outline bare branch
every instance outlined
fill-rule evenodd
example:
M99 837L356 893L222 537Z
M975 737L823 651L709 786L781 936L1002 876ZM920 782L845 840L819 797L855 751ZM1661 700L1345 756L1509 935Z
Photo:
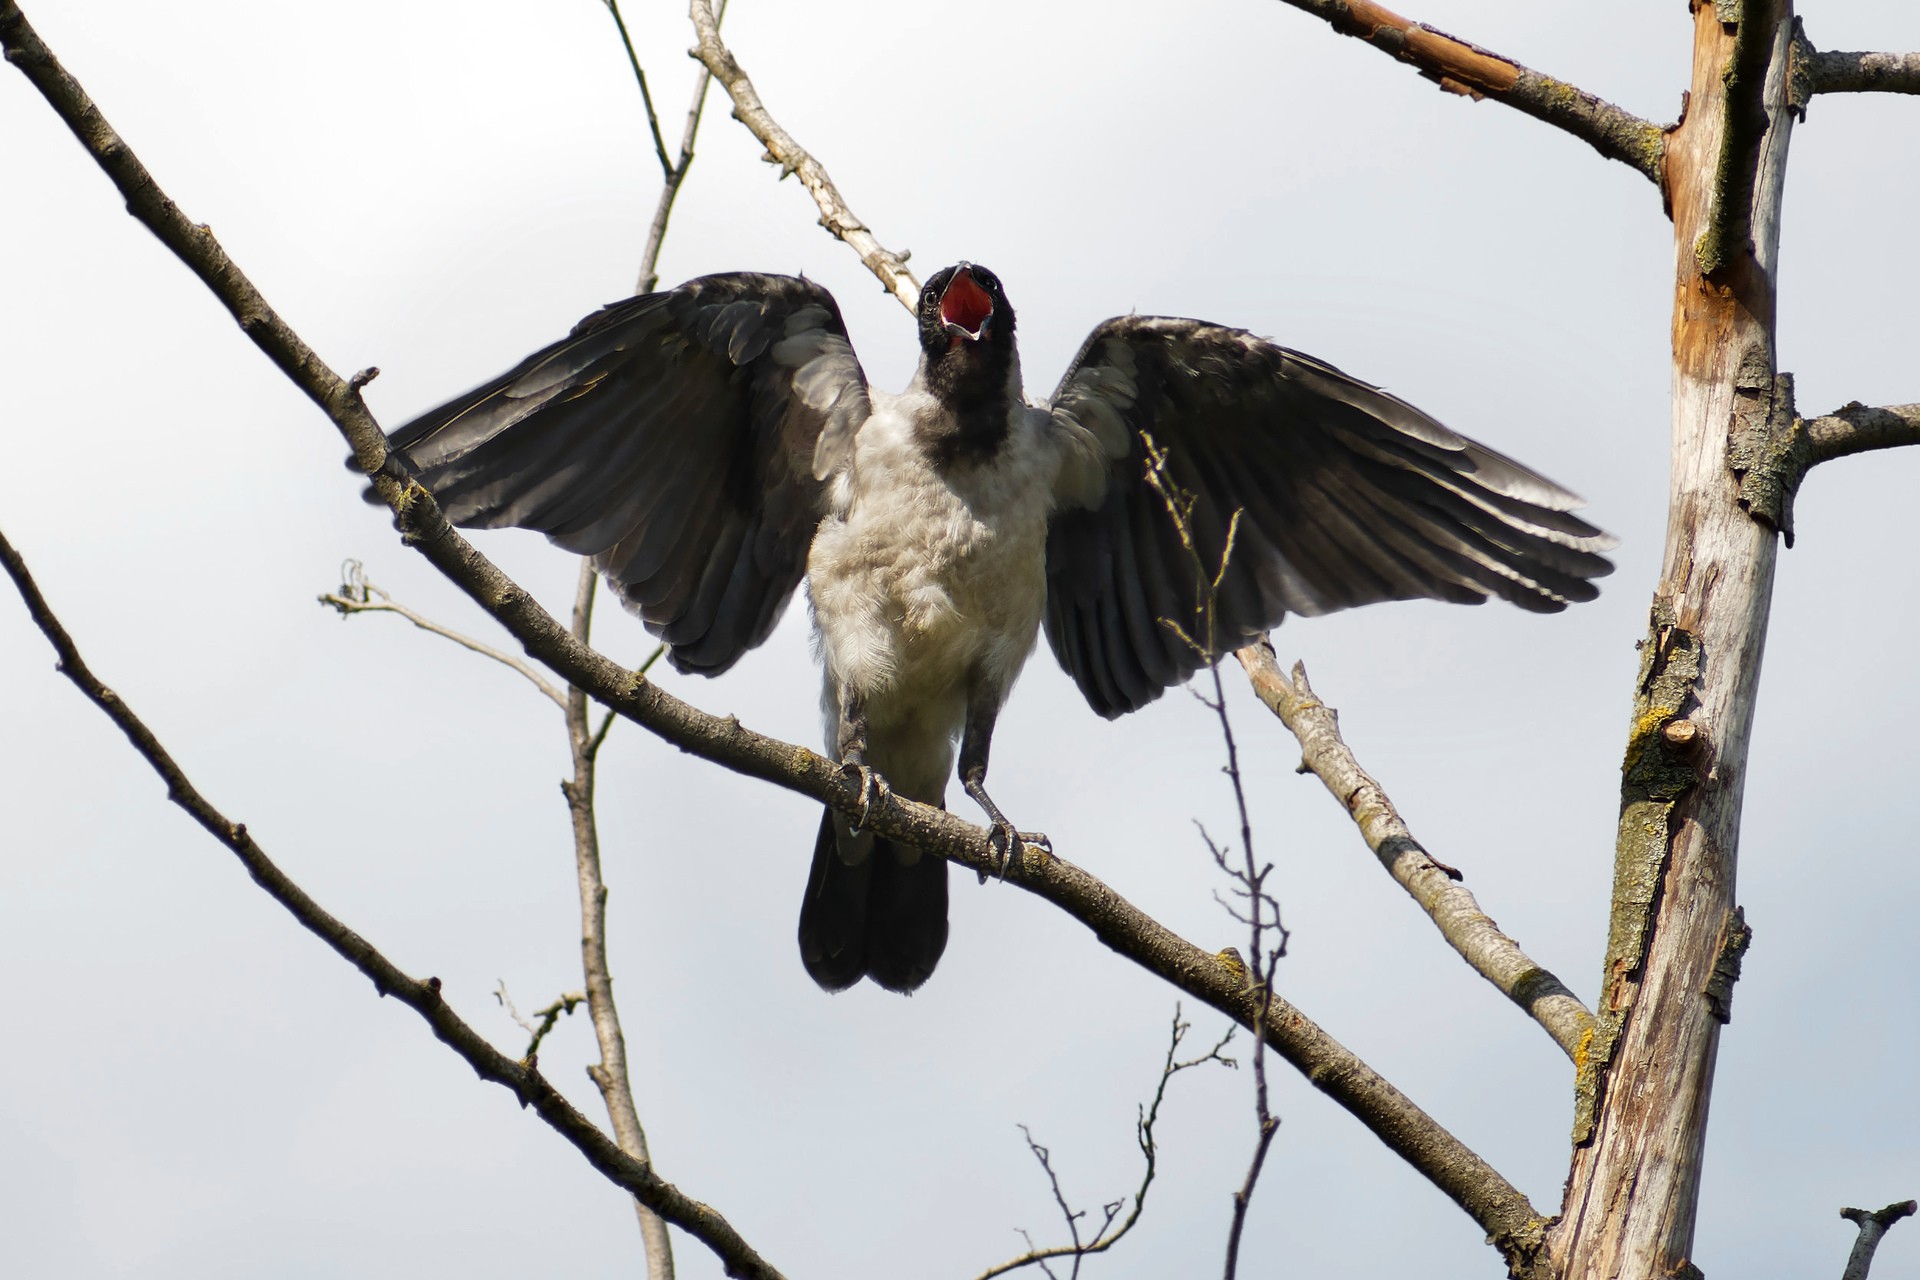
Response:
M636 291L643 294L653 291L658 282L657 264L672 209L694 158L693 146L701 121L712 75L704 66L698 75L680 142L677 160L669 162L643 72L630 40L616 0L605 0L619 28L645 102L649 124L663 170L663 185L645 243ZM726 2L721 0L715 26L724 19Z
M1842 1280L1867 1280L1872 1260L1881 1239L1894 1223L1915 1213L1920 1207L1913 1199L1870 1212L1855 1208L1842 1208L1839 1215L1859 1226L1859 1233L1842 1276Z
M1235 1192L1224 1269L1224 1280L1236 1280L1239 1251L1251 1198L1279 1126L1279 1120L1269 1109L1267 1081L1261 1051L1256 1047L1255 1059L1257 1140L1242 1185ZM1258 976L1261 989L1270 991L1281 951L1277 948L1267 954L1264 974Z
M366 578L363 564L356 560L347 560L342 568L342 584L336 591L318 596L318 602L335 608L344 618L363 613L390 613L405 619L421 630L437 635L512 669L526 678L546 697L564 710L567 705L566 696L526 661L435 622L407 606L395 602L388 593Z
M1802 47L1796 60L1796 69L1805 71L1807 90L1813 94L1847 92L1876 92L1920 94L1920 53L1818 51Z
M615 23L640 91L650 132L665 183L673 186L677 167L669 157L644 70L638 58L617 0L603 0ZM704 97L704 76L701 88ZM643 287L640 292L648 291Z
M1290 676L1279 669L1271 644L1263 641L1242 648L1237 654L1257 695L1301 742L1304 768L1314 773L1347 810L1381 864L1430 917L1443 936L1474 969L1534 1018L1576 1062L1594 1025L1592 1014L1564 983L1535 962L1486 915L1456 869L1437 862L1411 834L1383 789L1360 765L1339 733L1337 713L1315 696L1300 663Z
M384 437L358 395L279 318L210 234L190 223L28 27L14 0L0 0L0 42L127 198L128 207L235 315L245 333L322 409L347 441L408 542L514 635L532 657L612 710L684 749L736 772L774 783L850 814L860 812L859 784L846 778L836 762L699 710L576 641L544 608L452 529L430 494L390 461ZM1299 1010L1274 995L1262 999L1226 961L1172 933L1083 870L1057 858L1027 857L1005 877L1085 923L1105 945L1245 1026L1260 1020L1269 1045L1472 1216L1514 1267L1530 1268L1547 1223L1516 1187ZM985 832L943 811L893 795L865 815L876 835L902 841L979 872L1002 873ZM638 1167L602 1136L606 1148L592 1148L596 1169Z
M1339 32L1359 39L1412 67L1447 91L1476 99L1491 98L1586 142L1605 157L1626 164L1660 187L1664 181L1665 129L1567 83L1527 68L1515 61L1396 14L1370 0L1284 0L1292 5L1328 22Z
M721 83L734 102L734 117L744 123L766 149L766 159L781 166L782 176L797 174L819 208L821 225L837 238L848 244L889 292L911 312L916 308L919 283L906 266L908 255L885 249L850 209L822 165L772 119L747 75L719 37L718 22L707 0L690 0L690 15L699 40L693 53Z
M586 690L572 685L566 697L566 721L573 775L560 785L570 812L581 917L581 946L585 993L601 1059L586 1071L601 1094L621 1150L643 1163L650 1163L649 1148L631 1086L623 1034L613 994L606 935L607 888L602 873L594 798L597 754L611 720L610 715L596 732L591 725L591 708ZM649 1280L673 1280L675 1269L669 1237L661 1217L637 1198L635 1208L646 1254ZM578 643L588 644L598 576L590 559L581 560L570 633Z
M1871 408L1853 401L1827 415L1800 422L1806 432L1811 452L1810 465L1866 451L1920 443L1920 402Z
M1238 1064L1222 1052L1235 1034L1234 1026L1206 1053L1189 1060L1177 1060L1178 1050L1190 1028L1176 1004L1169 1044L1152 1102L1141 1107L1136 1123L1136 1135L1144 1160L1143 1176L1132 1197L1134 1204L1124 1220L1115 1226L1124 1199L1103 1204L1104 1221L1091 1242L1081 1243L1078 1222L1087 1214L1070 1208L1050 1162L1050 1152L1036 1141L1025 1125L1019 1126L1032 1152L1048 1178L1053 1195L1067 1225L1072 1245L1036 1248L1027 1232L1020 1232L1030 1245L1026 1253L986 1269L974 1280L989 1280L1030 1265L1039 1265L1048 1276L1054 1276L1048 1263L1055 1258L1072 1257L1075 1277L1084 1256L1106 1251L1124 1237L1140 1219L1145 1199L1157 1173L1157 1144L1153 1134L1169 1082L1178 1073L1212 1062L1231 1068Z
M1225 769L1234 797L1239 824L1241 861L1237 867L1201 824L1195 823L1217 866L1235 882L1235 894L1247 904L1244 913L1221 900L1228 913L1247 927L1255 990L1271 994L1277 964L1286 953L1289 938L1276 897L1265 888L1273 864L1259 864L1254 851L1250 817L1235 738L1219 670L1217 647L1217 610L1219 593L1234 551L1243 511L1235 509L1229 521L1216 570L1210 573L1191 524L1197 496L1172 482L1167 454L1147 432L1140 433L1146 457L1145 479L1160 499L1187 556L1194 581L1193 630L1202 638L1197 641L1174 619L1158 620L1181 638L1206 662L1213 695L1194 695L1217 716L1226 753ZM1270 1111L1265 1058L1265 1002L1261 1003L1251 1027L1254 1037L1253 1065L1257 1143L1241 1186L1235 1191L1224 1264L1224 1280L1235 1280L1248 1208L1280 1121ZM1270 949L1265 938L1270 927L1278 937Z
M242 824L233 822L202 796L149 728L124 701L93 674L35 584L21 556L0 533L0 560L35 622L59 656L58 669L122 731L167 787L168 797L237 857L257 884L307 929L371 980L380 995L394 997L418 1013L436 1035L485 1079L508 1088L523 1107L530 1107L607 1178L707 1245L732 1274L778 1280L779 1272L757 1254L720 1214L659 1178L648 1163L629 1156L579 1112L540 1075L534 1061L516 1062L498 1051L445 1003L438 978L416 980L399 969L358 933L324 910L273 863ZM0 0L0 28L12 43L10 24L19 15L8 0Z

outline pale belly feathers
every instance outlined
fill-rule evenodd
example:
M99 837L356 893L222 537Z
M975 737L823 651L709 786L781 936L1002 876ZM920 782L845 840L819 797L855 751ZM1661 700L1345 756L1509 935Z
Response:
M1046 517L1058 462L1038 413L1024 414L999 454L989 462L937 472L912 434L912 395L881 405L858 432L850 471L836 478L832 513L815 534L808 561L809 594L827 682L823 697L830 753L835 753L840 691L849 686L865 697L870 729L870 758L898 788L937 801L952 767L952 744L964 724L969 690L996 703L1004 698L1034 647L1045 598Z

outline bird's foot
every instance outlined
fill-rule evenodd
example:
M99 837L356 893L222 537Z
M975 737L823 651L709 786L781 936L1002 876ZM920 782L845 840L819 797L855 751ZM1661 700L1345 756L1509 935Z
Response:
M859 783L857 796L860 806L859 814L852 826L858 832L866 827L875 804L885 804L891 800L892 790L886 779L860 760L846 760L841 767L842 774L850 780L857 779Z
M978 873L980 883L985 884L991 874L1004 881L1016 857L1020 855L1023 845L1050 857L1053 851L1048 837L1038 832L1020 832L1002 816L996 816L989 825L989 848L993 867Z

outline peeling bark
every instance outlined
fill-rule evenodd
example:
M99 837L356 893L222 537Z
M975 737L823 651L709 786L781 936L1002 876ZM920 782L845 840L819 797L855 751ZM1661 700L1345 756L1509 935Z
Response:
M1698 1274L1690 1260L1712 1074L1746 929L1734 902L1735 862L1748 743L1770 605L1781 514L1742 489L1736 467L1751 475L1781 423L1794 421L1774 357L1775 274L1784 165L1794 115L1787 93L1793 19L1789 0L1731 2L1695 7L1695 50L1689 112L1668 143L1666 184L1674 219L1676 273L1673 330L1673 464L1669 527L1625 761L1613 921L1593 1051L1581 1074L1574 1156L1561 1217L1548 1237L1555 1270L1562 1277L1654 1278Z

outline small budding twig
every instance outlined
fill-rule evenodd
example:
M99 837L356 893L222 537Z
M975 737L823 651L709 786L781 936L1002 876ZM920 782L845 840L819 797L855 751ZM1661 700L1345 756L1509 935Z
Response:
M342 564L342 585L317 597L319 602L337 610L343 619L364 613L390 613L405 619L419 629L438 636L507 667L526 678L546 697L564 710L566 706L566 696L528 662L447 627L392 599L391 595L367 578L362 562L350 558Z
M974 1280L988 1280L1034 1264L1054 1280L1059 1280L1050 1263L1056 1259L1071 1258L1070 1280L1077 1277L1084 1257L1109 1250L1131 1231L1142 1215L1146 1196L1157 1174L1157 1147L1154 1131L1169 1082L1179 1073L1211 1062L1235 1069L1238 1062L1222 1053L1236 1033L1232 1025L1205 1055L1179 1061L1177 1053L1191 1027L1183 1018L1181 1006L1176 1004L1168 1047L1153 1099L1140 1107L1136 1122L1136 1138L1144 1160L1142 1179L1132 1195L1132 1207L1123 1220L1115 1222L1126 1203L1126 1197L1102 1204L1103 1222L1090 1241L1082 1242L1080 1224L1088 1212L1072 1210L1051 1163L1051 1151L1039 1143L1025 1124L1018 1125L1031 1152L1047 1177L1053 1198L1068 1229L1071 1244L1038 1248L1025 1228L1018 1231L1028 1244L1028 1252L987 1269Z
M1179 487L1171 478L1168 455L1147 432L1140 432L1146 457L1145 480L1161 499L1192 568L1195 585L1194 620L1199 642L1172 619L1159 619L1204 660L1212 682L1212 697L1194 695L1218 717L1227 756L1224 772L1231 784L1240 826L1240 864L1196 821L1199 831L1217 866L1235 883L1234 894L1246 904L1243 911L1215 895L1230 915L1247 927L1252 964L1248 975L1259 998L1252 1026L1255 1044L1253 1067L1257 1140L1245 1177L1235 1193L1224 1267L1224 1280L1235 1280L1248 1208L1280 1121L1272 1112L1265 1063L1265 1021L1278 962L1286 953L1291 934L1283 924L1279 902L1265 887L1273 864L1259 864L1254 851L1250 817L1237 748L1218 665L1217 604L1235 545L1243 511L1237 508L1231 515L1217 569L1210 575L1193 533L1192 516L1198 496ZM1266 939L1270 929L1278 939L1270 948Z

